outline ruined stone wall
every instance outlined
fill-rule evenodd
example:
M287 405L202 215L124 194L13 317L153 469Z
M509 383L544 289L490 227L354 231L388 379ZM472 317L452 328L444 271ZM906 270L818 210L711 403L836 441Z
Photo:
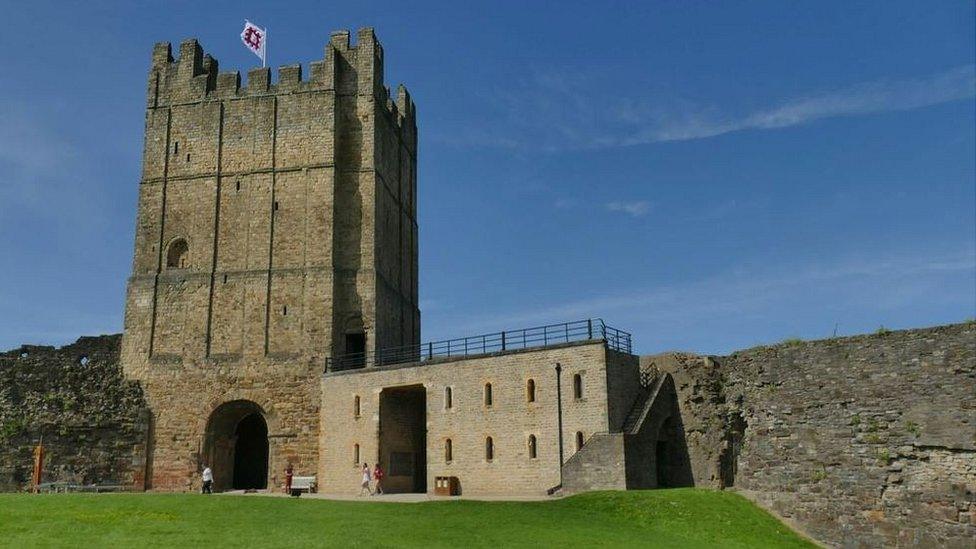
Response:
M568 460L576 452L576 432L582 432L585 439L611 429L607 403L608 353L603 342L581 342L540 349L503 352L491 355L399 367L383 367L325 374L321 385L322 395L320 485L323 492L358 493L360 476L352 454L357 443L361 448L361 461L374 462L379 454L380 395L384 388L421 385L426 389L427 467L427 491L433 491L434 476L457 476L464 494L542 494L560 484L559 437L555 364L561 364L564 460ZM582 374L584 393L579 400L573 395L573 375ZM485 438L493 437L494 459L485 460ZM535 402L527 400L527 383L531 378L535 383ZM536 458L529 457L528 436L536 436ZM492 405L484 404L484 386L492 384ZM452 440L453 458L449 463L445 458L445 440ZM354 397L360 396L361 416L354 417ZM452 388L451 407L445 405L445 388Z
M732 414L741 414L747 427L737 457L734 483L738 488L755 492L757 499L783 516L791 518L818 539L842 545L952 545L973 547L976 535L976 324L968 324L781 345L744 351L719 360L727 380L726 394Z
M668 373L672 376L678 397L680 413L692 476L691 483L696 486L715 488L723 488L723 465L727 461L725 448L730 446L730 413L726 406L725 381L722 371L713 359L689 353L666 353L640 357L641 369L650 372L655 378L658 373Z
M34 447L42 437L46 453L43 482L61 481L87 484L96 483L141 487L145 466L145 447L147 439L147 415L142 393L137 384L124 379L119 361L120 335L81 338L73 344L59 348L34 346L26 346L0 354L0 491L12 491L27 488L31 478Z
M709 358L678 354L644 358L643 364L674 373L696 486L733 486L825 543L841 546L947 546L972 547L976 538L976 518L976 323L963 324L753 348L729 356Z

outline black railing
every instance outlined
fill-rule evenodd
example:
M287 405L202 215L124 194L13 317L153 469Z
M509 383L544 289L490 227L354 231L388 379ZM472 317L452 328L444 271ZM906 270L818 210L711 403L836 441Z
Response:
M602 319L590 319L580 321L492 333L469 337L384 349L375 352L353 353L327 358L326 371L337 371L367 367L416 362L422 362L441 357L458 357L537 347L543 347L555 344L592 340L604 340L609 349L626 353L631 353L631 334L606 325Z

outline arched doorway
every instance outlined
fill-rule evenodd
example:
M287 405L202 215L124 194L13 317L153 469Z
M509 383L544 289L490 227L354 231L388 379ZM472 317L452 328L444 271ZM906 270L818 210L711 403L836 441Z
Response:
M263 410L254 401L238 400L225 403L216 408L209 419L205 436L204 465L210 466L214 474L214 490L243 489L263 489L267 487L269 457L268 428Z

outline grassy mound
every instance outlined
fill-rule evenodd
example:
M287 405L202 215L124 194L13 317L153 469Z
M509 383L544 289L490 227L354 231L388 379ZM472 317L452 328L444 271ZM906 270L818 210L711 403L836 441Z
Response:
M497 547L528 546L769 547L813 547L790 529L742 497L732 493L690 489L589 493L555 501L517 502L444 501L417 503L380 503L261 497L205 496L194 494L0 495L0 546L190 547L383 546Z

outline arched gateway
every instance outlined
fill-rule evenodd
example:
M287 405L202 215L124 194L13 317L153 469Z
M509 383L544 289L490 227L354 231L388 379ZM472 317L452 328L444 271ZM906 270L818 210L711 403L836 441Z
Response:
M264 412L259 405L251 401L243 400L235 400L220 405L212 412L206 428L204 444L204 461L214 472L214 490L243 489L267 489L269 458L268 428Z

